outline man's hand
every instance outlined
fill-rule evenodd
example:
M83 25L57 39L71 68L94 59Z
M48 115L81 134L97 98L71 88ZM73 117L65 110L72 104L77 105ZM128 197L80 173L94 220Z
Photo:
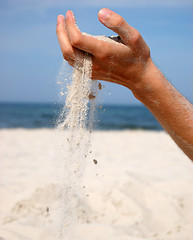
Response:
M121 38L122 43L114 43L100 40L92 36L83 35L76 25L75 19L72 12L68 11L65 17L61 15L58 16L57 35L64 58L73 66L76 59L76 53L82 51L90 53L92 55L93 65L93 74L91 78L113 82L125 86L131 90L136 98L142 102L153 114L168 133L189 158L193 160L193 105L186 99L171 85L160 71L156 67L153 63L150 57L150 50L138 31L129 25L122 17L110 10L106 9L101 9L98 15L99 19L104 25L118 34Z
M121 44L100 40L94 37L82 34L76 24L74 16L71 11L67 11L66 17L59 15L57 20L57 30L56 30L59 42L63 55L64 59L68 61L70 65L74 66L77 51L84 51L91 54L93 63L92 76L93 79L98 79L117 83L127 87L134 91L137 85L144 80L149 67L152 63L150 57L150 53L149 48L141 36L139 32L128 24L126 22L121 16L108 9L100 9L98 16L99 20L107 27L117 33L121 38Z

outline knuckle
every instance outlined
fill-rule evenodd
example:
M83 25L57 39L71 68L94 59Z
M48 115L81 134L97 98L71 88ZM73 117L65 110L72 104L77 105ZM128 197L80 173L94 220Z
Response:
M56 34L58 35L61 31L61 25L59 24L57 24L56 29Z
M56 31L57 36L59 32L59 26L57 24Z
M146 49L146 54L147 58L149 58L151 54L149 46L147 46Z
M108 57L108 55L104 52L100 52L102 53L98 54L98 58L103 61L107 59Z
M113 19L112 17L110 23L111 27L116 28L114 29L121 27L124 23L125 21L120 15L116 14Z
M139 32L137 30L132 36L131 42L136 45L137 44L138 44L141 38L141 36Z
M103 61L109 59L111 57L110 50L109 52L108 48L103 47L101 52L99 53L98 53L97 57L101 60Z
M76 47L80 46L81 42L81 34L74 34L71 39L71 44Z
M121 16L117 16L116 24L115 27L119 27L123 25L124 21L124 20Z
M68 60L72 58L73 53L70 48L68 48L66 47L63 51L63 55L64 59L68 61Z

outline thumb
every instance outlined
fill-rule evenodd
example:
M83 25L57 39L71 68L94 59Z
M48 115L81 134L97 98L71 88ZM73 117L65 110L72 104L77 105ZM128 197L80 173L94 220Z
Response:
M114 12L106 8L104 8L100 10L98 14L99 21L103 24L108 28L112 30L118 34L121 38L123 42L123 43L127 44L133 37L137 31L137 30L129 25L121 16Z

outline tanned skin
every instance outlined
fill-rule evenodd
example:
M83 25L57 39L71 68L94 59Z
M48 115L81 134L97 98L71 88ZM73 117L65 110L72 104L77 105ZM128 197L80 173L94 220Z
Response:
M98 16L100 22L108 28L112 30L121 37L121 44L100 40L94 37L82 34L76 25L75 19L72 11L67 11L66 16L59 15L57 19L57 26L56 30L59 42L64 59L73 67L76 60L76 52L83 51L91 54L93 63L92 76L93 80L97 79L116 83L124 86L131 90L135 97L143 103L152 113L177 144L188 157L193 161L193 105L172 86L152 61L149 48L140 34L136 29L132 27L118 14L108 9L104 8L99 11Z

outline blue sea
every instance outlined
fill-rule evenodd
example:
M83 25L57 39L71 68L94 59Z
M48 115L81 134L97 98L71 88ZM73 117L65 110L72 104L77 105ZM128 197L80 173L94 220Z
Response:
M0 103L0 129L7 128L52 128L56 127L56 121L60 113L63 106L59 104L18 103ZM103 105L102 108L97 107L95 129L100 130L112 130L135 129L158 130L162 130L162 128L155 118L151 114L148 109L143 106L139 105L135 106L115 105Z

